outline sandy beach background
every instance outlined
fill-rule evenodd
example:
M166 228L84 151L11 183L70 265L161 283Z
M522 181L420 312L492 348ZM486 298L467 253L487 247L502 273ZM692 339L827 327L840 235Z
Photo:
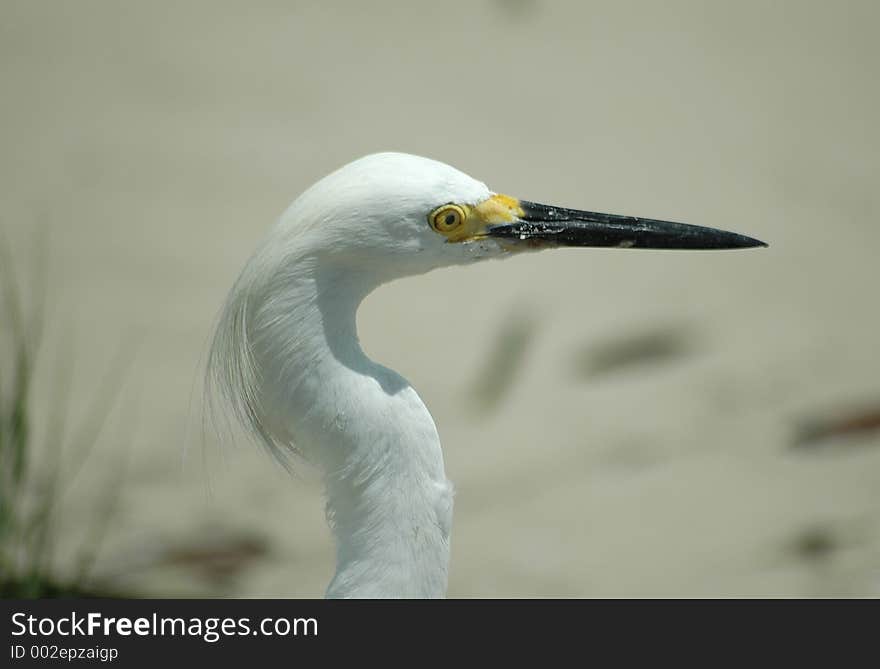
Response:
M456 497L449 596L689 596L880 595L880 433L871 429L879 413L880 86L877 2L558 2L521 0L462 2L145 2L4 0L0 5L0 228L32 308L40 281L46 282L45 329L32 395L34 442L44 445L57 421L60 397L68 397L63 498L55 528L54 571L63 576L75 569L83 545L99 544L89 586L145 596L320 596L333 571L333 548L316 479L290 480L253 447L195 443L184 452L199 364L220 302L262 234L299 192L339 165L376 150L402 150L446 161L503 192L542 202L734 229L770 242L770 249L735 253L563 250L438 272L386 286L369 297L358 316L366 351L411 380L435 415ZM87 460L78 455L76 434L98 402L116 400ZM94 520L110 510L113 516L99 541ZM34 461L48 463L60 456L40 446Z

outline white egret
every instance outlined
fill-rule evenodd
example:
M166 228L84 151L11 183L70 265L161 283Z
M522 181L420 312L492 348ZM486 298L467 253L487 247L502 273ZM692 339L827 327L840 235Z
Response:
M297 453L320 468L325 486L327 517L336 539L336 572L326 592L328 597L443 597L446 591L453 498L434 421L414 389L403 377L366 357L359 344L355 319L359 304L377 285L442 267L508 256L518 251L563 246L686 249L729 249L765 245L749 237L704 227L540 205L490 191L486 185L449 166L433 160L400 153L381 153L358 159L317 182L293 202L248 261L225 302L208 355L206 395L223 399L234 416L284 465Z

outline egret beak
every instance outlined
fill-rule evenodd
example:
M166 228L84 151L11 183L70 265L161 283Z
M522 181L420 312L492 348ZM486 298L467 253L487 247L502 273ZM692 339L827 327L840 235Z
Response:
M518 200L515 206L508 209L513 215L512 220L486 227L485 236L506 241L514 247L520 244L538 248L548 246L597 247L706 250L766 247L766 243L743 235L712 228L667 221L562 208Z

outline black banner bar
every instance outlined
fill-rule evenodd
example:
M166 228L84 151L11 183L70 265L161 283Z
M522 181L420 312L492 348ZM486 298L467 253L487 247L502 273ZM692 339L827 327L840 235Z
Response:
M293 666L306 660L342 661L356 653L366 665L410 659L410 664L443 658L476 660L474 649L490 653L494 663L502 656L576 659L578 664L602 660L612 653L616 663L627 658L701 656L707 645L725 657L761 652L763 659L773 646L788 659L806 650L815 661L817 652L824 647L836 661L857 657L859 644L873 646L875 659L879 601L733 600L668 601L656 600L540 600L355 601L267 600L4 600L0 604L7 647L2 651L6 667L105 664L116 666L156 666L162 663L207 662ZM832 642L839 631L847 641L836 647ZM705 656L711 666L720 658Z

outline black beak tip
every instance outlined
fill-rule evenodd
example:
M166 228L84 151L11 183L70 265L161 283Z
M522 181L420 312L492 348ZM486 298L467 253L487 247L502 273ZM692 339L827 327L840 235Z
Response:
M735 245L733 245L729 248L768 248L769 244L763 241L743 235L737 235L737 239Z

